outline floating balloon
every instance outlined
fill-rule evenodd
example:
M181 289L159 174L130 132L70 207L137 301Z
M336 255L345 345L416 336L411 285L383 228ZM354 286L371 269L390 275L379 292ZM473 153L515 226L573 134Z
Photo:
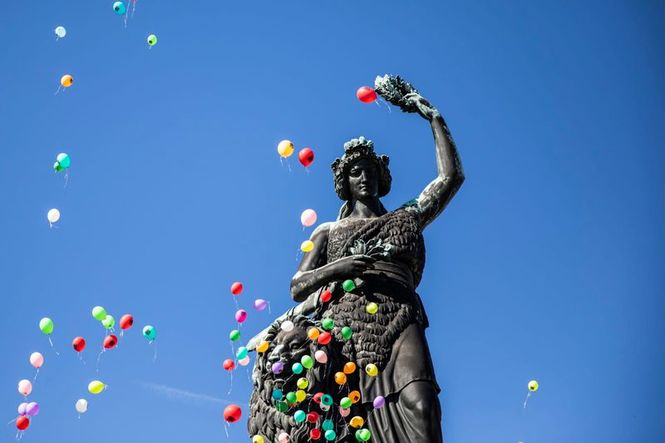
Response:
M262 299L256 299L253 304L255 310L260 311L261 311L265 310L268 305L268 303L266 300Z
M53 332L54 327L54 323L50 318L46 317L41 319L39 323L39 327L42 333L49 335Z
M51 225L59 221L61 215L59 210L55 208L48 210L47 217L47 219Z
M296 384L298 388L302 389L306 389L308 387L309 383L309 382L307 379L307 378L302 377L298 379Z
M241 334L239 330L234 329L229 333L229 337L231 341L236 341L240 339L241 338Z
M348 375L349 375L355 372L357 366L356 365L354 362L346 362L343 368L343 372Z
M103 347L106 349L111 349L117 346L118 342L118 338L114 335L110 335L106 336L103 342Z
M377 375L378 375L378 368L375 364L371 363L365 367L365 371L369 376L373 377Z
M32 417L38 415L40 408L38 403L36 402L31 402L27 404L26 409L26 415Z
M281 443L287 443L290 441L290 437L289 436L286 432L283 432L278 435L278 442Z
M115 320L113 316L107 314L103 319L101 322L104 328L108 329L112 329L115 325Z
M227 406L224 410L224 418L227 422L232 423L236 422L241 418L242 412L241 408L237 405L233 404Z
M283 391L280 389L274 389L272 392L272 398L277 401L281 400L283 397Z
M275 374L279 374L283 371L284 367L284 363L280 361L277 361L271 365L271 371Z
M307 421L310 423L316 423L319 417L319 415L316 411L312 411L307 414Z
M536 392L538 390L539 386L538 382L535 380L531 380L528 384L528 390L532 392Z
M233 282L231 286L231 291L232 295L236 296L241 294L243 290L243 284L240 282Z
M256 435L252 437L252 443L265 443L265 439L260 435Z
M280 328L285 332L289 332L293 330L294 329L294 325L292 321L288 320L282 322Z
M266 352L269 348L270 343L267 341L262 341L258 346L256 349L257 352L262 353Z
M242 366L247 366L250 362L250 358L248 354L247 356L239 360L238 363Z
M68 74L62 76L60 82L62 87L67 88L73 85L73 76Z
M321 400L324 394L323 392L318 392L314 394L312 398L313 401L318 404L321 403Z
M315 340L319 337L320 333L319 329L315 327L312 327L308 329L307 334L309 339L311 340Z
M19 416L16 420L16 428L21 431L22 431L26 430L29 426L30 424L30 420L25 416Z
M361 395L359 391L357 390L352 390L348 395L348 396L354 405L355 404L359 401L360 401Z
M347 397L343 397L340 401L340 406L345 409L347 409L351 407L353 403L352 403L351 399Z
M366 308L366 312L373 315L377 313L379 308L378 304L374 302L371 302L367 304Z
M286 401L277 401L275 405L276 410L280 412L284 412L288 411L289 407L289 406Z
M148 36L147 41L148 45L151 47L156 45L157 43L157 36L153 34L152 34Z
M294 146L292 142L288 140L282 140L278 145L277 150L280 156L284 158L288 158L289 157L293 154L294 150Z
M239 347L237 351L236 352L236 358L239 360L244 359L248 354L248 350L247 348L243 346L244 347Z
M321 437L321 430L317 428L314 428L310 430L310 434L309 435L311 440L319 440Z
M302 364L304 368L309 369L313 367L314 363L314 361L311 356L307 355L305 355L301 357L301 364Z
M368 429L359 429L361 430L356 431L355 435L356 439L362 442L370 441L371 437L371 431Z
M321 324L323 328L324 329L328 331L332 330L334 327L334 320L330 318L324 318Z
M119 15L124 15L126 12L126 8L125 4L121 1L116 1L113 5L113 10Z
M352 329L348 326L344 326L341 331L342 336L345 340L349 340L352 337L353 333Z
M297 403L297 399L296 394L295 392L288 392L286 396L287 403L292 405L296 403Z
M235 368L235 364L233 360L231 359L225 359L223 363L223 368L228 371L232 370Z
M73 339L72 343L73 349L77 352L81 352L84 350L86 343L83 337L78 336Z
M301 374L304 370L304 366L303 368L302 364L297 362L292 365L292 372L295 374Z
M59 38L64 38L66 35L66 29L62 26L57 26L54 31L58 39Z
M99 306L95 306L92 310L92 315L95 319L99 321L103 321L107 314L106 310L103 307Z
M327 441L332 441L336 439L337 435L335 431L331 429L326 431L325 430L324 436Z
M304 167L308 167L313 163L314 159L314 152L312 149L308 148L304 148L299 152L298 157L300 162Z
M312 209L305 209L301 214L300 221L301 219L301 224L305 227L309 227L316 223L317 217L317 213Z
M322 332L319 336L317 340L319 344L324 345L329 344L332 339L332 335L328 332Z
M71 159L69 155L65 153L61 153L56 156L56 161L54 164L54 171L59 172L69 168L71 165Z
M26 414L26 412L28 404L27 402L24 402L20 403L17 409L18 414L21 416L27 415Z
M293 417L296 423L301 423L305 421L306 417L306 413L302 410L298 410L294 413Z
M385 404L385 398L382 396L377 396L373 401L373 407L377 409L382 408Z
M347 408L344 408L340 406L339 411L342 417L346 417L351 414L351 410Z
M106 389L106 385L102 382L98 380L94 380L89 383L88 387L88 391L92 394L96 395L101 393L102 392Z
M35 368L38 369L42 367L44 363L44 358L42 354L38 352L33 352L30 356L29 360L31 365Z
M322 292L320 296L320 300L325 303L326 303L331 300L332 296L332 295L331 291L327 290L326 290Z
M361 428L364 424L364 419L360 416L355 416L350 420L349 424L354 428Z
M248 313L243 309L239 309L235 314L235 318L238 323L243 323L246 321Z
M342 372L337 372L334 377L335 378L335 382L339 385L342 385L346 383L347 379L346 375Z
M86 412L88 407L88 403L86 399L81 398L75 403L75 407L76 411L80 414L82 414Z
M355 283L353 280L347 279L349 280L345 280L342 284L343 289L345 292L349 292L353 291L356 287Z
M313 250L314 246L314 243L310 240L306 240L304 241L303 241L300 248L302 252L307 253Z
M154 341L156 338L156 330L154 326L150 325L146 325L143 329L142 331L143 335L146 339L150 341Z
M357 90L356 95L359 100L364 103L369 103L373 102L377 99L377 95L374 89L368 86L362 86Z
M322 424L322 429L326 430L325 431L329 430L334 429L334 424L332 420L328 419L326 419Z
M126 314L121 317L121 318L119 323L122 330L126 330L132 327L134 322L134 317L130 314Z

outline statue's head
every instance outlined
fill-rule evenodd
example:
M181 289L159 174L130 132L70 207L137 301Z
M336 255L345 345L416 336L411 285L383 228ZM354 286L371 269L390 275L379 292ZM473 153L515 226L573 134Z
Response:
M383 197L390 192L392 178L388 167L389 159L386 155L377 156L374 151L373 142L362 137L352 139L344 144L345 153L342 157L335 160L331 166L333 171L336 192L341 199L346 201L371 199Z

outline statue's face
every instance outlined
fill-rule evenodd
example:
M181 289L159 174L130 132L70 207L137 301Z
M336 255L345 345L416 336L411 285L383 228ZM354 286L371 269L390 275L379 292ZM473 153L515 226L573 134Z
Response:
M349 190L353 199L358 200L365 200L378 197L379 180L377 168L373 161L362 158L352 164L348 172L348 180Z
M283 378L291 373L291 366L293 363L300 362L301 357L310 352L307 334L303 328L296 327L288 332L280 331L273 340L274 347L267 358L271 364L281 360L285 365L284 370L279 376Z

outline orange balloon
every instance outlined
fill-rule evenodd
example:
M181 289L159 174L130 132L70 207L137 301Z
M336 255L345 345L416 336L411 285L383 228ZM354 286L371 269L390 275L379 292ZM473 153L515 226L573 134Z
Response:
M314 340L315 340L319 337L320 333L320 331L315 327L311 327L307 332L309 339Z
M353 391L352 391L348 394L348 398L352 401L353 404L356 404L359 400L360 402L361 395L359 391L355 390Z
M348 374L352 374L356 369L356 364L352 362L347 362L344 366L343 368L343 372L348 375Z
M347 379L346 375L342 372L337 372L335 375L335 382L340 385L342 385L346 383Z

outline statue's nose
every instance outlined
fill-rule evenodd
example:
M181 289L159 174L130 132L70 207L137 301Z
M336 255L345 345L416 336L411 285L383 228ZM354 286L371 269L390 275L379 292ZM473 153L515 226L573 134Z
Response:
M273 363L280 360L281 357L280 357L283 350L284 346L280 344L275 347L268 357L268 362Z

